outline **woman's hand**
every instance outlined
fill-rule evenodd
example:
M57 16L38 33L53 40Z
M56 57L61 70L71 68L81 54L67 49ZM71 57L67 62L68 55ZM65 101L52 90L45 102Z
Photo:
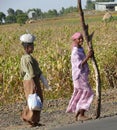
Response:
M94 54L94 51L91 49L90 49L87 55L87 58L91 58Z
M90 58L94 55L94 51L91 49L90 49L87 55L86 54L86 58L82 61L81 65L83 66L86 62L87 64L87 62L89 59Z

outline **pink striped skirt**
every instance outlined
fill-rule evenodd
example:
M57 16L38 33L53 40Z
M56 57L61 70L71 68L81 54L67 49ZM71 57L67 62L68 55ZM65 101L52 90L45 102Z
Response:
M79 79L75 81L74 82L74 91L68 105L66 112L69 113L75 113L73 112L77 113L80 109L89 110L89 108L92 102L94 96L93 91L92 91L90 86L88 82L88 81L87 79L84 83L82 80L83 79Z

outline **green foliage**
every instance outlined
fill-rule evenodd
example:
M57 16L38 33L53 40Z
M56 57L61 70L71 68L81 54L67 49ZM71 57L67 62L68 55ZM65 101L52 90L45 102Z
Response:
M95 9L95 3L91 0L87 0L86 5L86 9L91 10Z
M4 19L4 23L19 23L21 25L25 23L25 21L27 18L28 17L28 19L39 20L37 19L51 18L60 16L68 14L73 12L77 12L77 7L72 7L66 8L66 9L62 7L62 8L58 13L56 9L50 10L49 10L46 12L42 12L41 9L36 8L30 9L29 8L27 12L23 12L23 11L18 9L15 11L14 9L10 8L7 10L8 14L6 17L3 12L0 12L0 23L2 23ZM26 14L27 16L25 16Z
M24 13L22 10L17 9L15 12L15 14L16 16Z
M9 16L14 16L15 14L15 13L14 9L10 8L7 10Z
M8 15L5 20L6 23L16 23L16 16L14 15Z
M17 15L16 20L17 18L17 23L19 23L21 25L26 23L24 22L26 22L28 18L27 14L22 13L22 14Z
M3 22L3 19L5 22L5 19L6 15L2 12L0 12L0 24L4 23Z

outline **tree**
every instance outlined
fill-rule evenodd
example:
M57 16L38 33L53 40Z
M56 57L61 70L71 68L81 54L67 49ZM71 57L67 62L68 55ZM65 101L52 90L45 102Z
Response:
M77 12L77 7L71 7L73 6L70 7L65 9L63 6L62 8L59 12L60 15L71 13L73 12Z
M91 9L95 9L95 5L93 1L91 0L87 0L86 5L86 9L93 10Z
M21 10L17 9L15 12L15 15L19 15L25 13Z
M58 13L56 9L53 9L53 14L54 16L58 16Z
M71 13L71 9L70 8L66 8L64 11L64 15L65 14Z
M5 21L7 22L5 23L16 23L16 17L14 9L10 8L6 11L8 12L8 16L7 16Z
M58 14L56 10L54 8L53 10L49 10L47 14L50 19L50 17L54 17L58 16Z
M14 14L14 16L10 15L8 15L5 20L5 23L16 23L16 18Z
M25 24L26 20L27 22L28 17L26 13L22 13L22 14L17 15L16 20L17 18L17 23L21 24L19 25Z
M37 19L40 18L42 18L42 13L41 9L34 9L34 10L36 13Z
M15 15L15 11L11 8L10 8L7 10L8 14L9 15L15 16L13 15Z
M4 23L2 22L5 21L6 15L2 12L0 12L0 24Z
M27 12L29 18L33 19L37 19L42 18L42 14L43 14L41 10L41 9L36 8L38 9L32 8L34 9L29 9Z
M65 8L63 6L61 10L60 9L60 14L64 14Z

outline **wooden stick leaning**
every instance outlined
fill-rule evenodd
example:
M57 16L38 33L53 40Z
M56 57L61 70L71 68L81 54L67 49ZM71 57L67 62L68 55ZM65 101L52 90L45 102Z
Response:
M93 56L91 59L95 73L95 77L96 89L96 119L100 117L101 109L101 82L100 75L98 67L97 62L94 55ZM94 32L93 33L89 35L88 30L88 23L87 25L85 24L84 13L82 9L81 2L81 0L78 0L78 10L80 14L80 18L83 31L84 36L89 50L92 49L93 51L92 40L92 39Z

